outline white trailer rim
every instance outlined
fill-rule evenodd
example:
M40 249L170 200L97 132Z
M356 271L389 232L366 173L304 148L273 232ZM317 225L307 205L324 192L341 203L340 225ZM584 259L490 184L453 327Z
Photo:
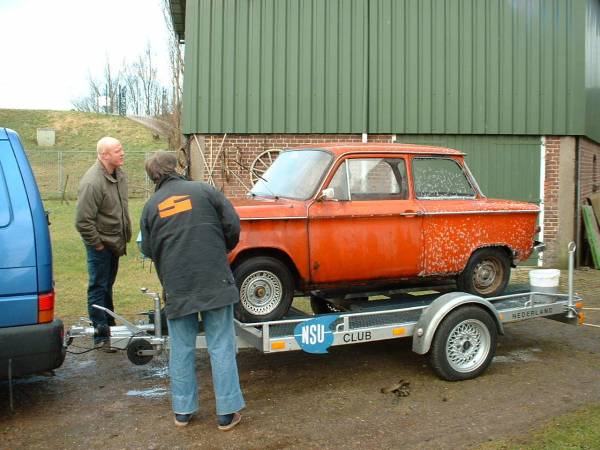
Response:
M446 343L446 356L449 364L453 370L462 373L467 373L478 369L485 361L489 355L491 342L490 332L484 323L475 319L469 319L461 322L454 327L449 334Z

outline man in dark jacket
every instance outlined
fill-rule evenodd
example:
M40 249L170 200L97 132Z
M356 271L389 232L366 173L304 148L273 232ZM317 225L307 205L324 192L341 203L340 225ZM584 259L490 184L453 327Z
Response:
M146 171L156 185L156 191L144 206L140 225L142 236L142 253L154 261L165 295L165 309L169 331L170 349L169 361L173 408L175 415L175 425L186 426L198 408L198 393L195 364L196 337L198 333L198 313L202 316L211 363L216 406L220 430L229 430L242 420L239 412L245 405L240 387L236 359L236 341L233 319L233 307L240 299L226 255L238 244L240 228L239 217L225 196L205 183L185 180L175 172L177 158L168 152L158 152L146 162Z
M75 225L86 246L89 281L88 286L88 311L90 319L95 327L114 325L114 319L102 311L92 307L95 303L114 312L112 289L117 275L119 258L126 253L126 246L131 237L131 227L128 209L128 192L127 179L121 168L124 162L124 151L120 141L111 137L104 137L97 142L97 161L87 171L81 179L79 185ZM110 342L104 338L95 338L95 344L103 347L105 351L117 351L110 349Z

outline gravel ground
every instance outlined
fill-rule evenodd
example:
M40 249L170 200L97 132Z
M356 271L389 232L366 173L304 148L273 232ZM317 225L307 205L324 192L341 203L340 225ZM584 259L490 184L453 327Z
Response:
M123 353L111 354L91 352L80 355L68 355L64 365L52 376L35 376L17 380L14 387L15 411L10 412L8 383L0 381L0 448L18 449L29 448L237 448L250 449L311 448L466 448L492 439L526 434L542 422L587 403L600 401L600 328L574 327L543 318L505 326L506 335L500 337L495 359L489 369L477 379L452 383L439 380L429 367L426 358L413 354L409 339L332 348L328 355L310 355L299 352L265 355L253 350L242 350L238 357L241 381L247 403L242 422L234 431L224 433L217 430L207 354L199 351L197 359L200 387L201 411L185 429L174 427L170 406L166 361L163 356L144 366L133 366ZM583 295L587 306L600 308L600 271L578 269L575 280L576 291ZM396 385L401 380L410 383L399 397L398 392L382 393L382 388ZM513 270L513 282L521 283L527 280L526 270ZM600 324L600 311L588 311L588 322ZM82 339L77 345L90 344Z

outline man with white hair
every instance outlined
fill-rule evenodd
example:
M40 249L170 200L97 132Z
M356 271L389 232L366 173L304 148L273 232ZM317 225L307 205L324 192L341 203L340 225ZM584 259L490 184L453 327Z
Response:
M75 226L83 239L87 253L87 263L89 280L88 287L88 313L94 327L105 332L94 338L94 344L108 352L112 352L106 331L108 327L114 325L114 319L104 312L92 307L95 304L114 311L112 289L117 275L119 258L126 253L126 245L131 239L131 222L128 210L128 194L127 179L121 168L124 162L124 151L120 141L111 137L104 137L97 142L97 160L87 171L81 179L79 184Z

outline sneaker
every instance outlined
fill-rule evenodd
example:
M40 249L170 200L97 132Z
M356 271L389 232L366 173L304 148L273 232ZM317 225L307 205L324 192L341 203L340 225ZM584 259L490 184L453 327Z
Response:
M183 426L187 426L191 420L193 414L189 413L191 414L175 414L174 422L176 426L183 427Z
M218 424L218 429L222 431L228 431L235 427L236 425L240 423L241 419L241 415L237 412L232 414L222 415L218 416L219 426Z

